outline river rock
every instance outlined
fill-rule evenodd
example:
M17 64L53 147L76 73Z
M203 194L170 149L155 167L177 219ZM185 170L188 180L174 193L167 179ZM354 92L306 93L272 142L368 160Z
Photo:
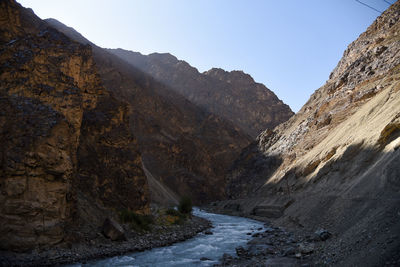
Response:
M291 247L290 247L286 249L285 249L283 253L284 256L287 256L294 255L296 251L295 252L295 248Z
M123 229L122 226L113 220L109 218L107 218L104 222L102 229L102 232L104 235L105 236L113 241L119 241L126 240L126 237Z
M324 241L330 238L332 235L331 233L324 229L321 229L317 230L314 234L314 238L315 240L319 240Z
M226 253L224 253L222 259L222 264L225 265L232 263L233 259L234 258L230 255Z
M299 245L298 249L301 254L309 254L313 253L315 247L313 243L303 243L299 244Z
M246 248L245 250L242 246L238 247L236 249L236 254L240 257L247 256L248 252L247 254Z

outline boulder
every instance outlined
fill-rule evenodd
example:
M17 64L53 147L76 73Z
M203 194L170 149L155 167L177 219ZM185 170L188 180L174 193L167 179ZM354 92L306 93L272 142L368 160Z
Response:
M123 228L121 228L123 227L113 220L109 218L108 218L103 222L102 232L104 235L106 237L112 240L113 241L119 241L126 240L126 237Z
M321 229L317 230L314 234L314 238L315 240L319 240L324 241L330 238L332 235L331 233L324 229Z
M248 255L247 251L241 246L236 248L236 252L237 256L241 257L246 256Z
M302 254L310 254L314 252L314 248L315 248L314 244L310 243L301 243L300 245L299 243L298 251Z

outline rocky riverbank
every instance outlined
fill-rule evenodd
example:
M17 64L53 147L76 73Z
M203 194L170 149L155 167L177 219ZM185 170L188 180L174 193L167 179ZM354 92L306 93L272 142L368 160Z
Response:
M379 229L378 224L368 229L353 229L352 240L358 244L358 247L353 246L351 240L347 239L336 230L329 228L324 229L322 224L320 228L315 229L307 225L303 225L293 219L293 223L297 224L297 227L279 224L273 219L269 220L265 217L261 217L227 210L223 211L217 207L226 205L225 201L202 208L210 212L245 217L264 222L266 229L261 233L248 232L248 235L252 235L252 239L248 242L246 247L237 247L235 256L224 254L217 266L400 266L400 252L399 248L396 244L398 239L398 234L394 234L381 224ZM368 244L370 245L370 251L376 255L375 263L369 262L361 257L355 262L351 260L351 255L365 250ZM381 231L388 232L382 237ZM372 246L371 243L377 243Z
M247 247L236 247L236 257L226 254L224 254L220 264L216 266L312 266L315 264L313 255L318 249L317 243L323 242L330 237L330 233L323 230L312 235L304 235L291 232L279 227L270 227L268 223L266 223L266 229L264 232L252 234L253 239L249 241ZM320 263L321 265L328 262Z
M221 263L215 266L355 266L346 259L346 256L353 252L356 248L346 245L343 246L343 241L336 242L338 238L326 230L322 229L312 233L303 232L303 233L288 231L280 227L268 227L263 233L252 234L253 238L248 244L247 248L241 247L236 247L236 256L224 254L221 260ZM400 261L399 254L388 255L385 260L379 263L379 265L371 264L360 258L356 266L400 266ZM390 238L386 240L386 244L390 244L395 241Z
M158 247L167 246L177 242L181 242L194 236L198 233L203 231L211 227L211 223L204 219L194 216L182 225L160 226L154 226L151 232L139 234L131 234L127 236L127 240L118 242L107 239L100 235L96 240L89 240L83 244L73 245L69 248L65 248L61 247L42 251L35 250L30 253L17 253L0 251L0 266L45 266L58 265L79 262L85 263L91 260L104 258L129 253L142 251Z

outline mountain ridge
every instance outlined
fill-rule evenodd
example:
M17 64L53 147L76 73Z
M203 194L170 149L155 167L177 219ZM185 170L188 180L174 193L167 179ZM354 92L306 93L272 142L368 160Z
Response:
M230 121L235 125L254 138L260 133L262 129L274 127L280 123L285 121L294 114L287 105L282 102L275 94L262 84L254 82L250 75L240 71L217 71L223 69L213 68L208 71L201 73L184 60L180 60L168 53L153 53L146 56L138 52L127 51L119 48L107 50L116 55L130 64L140 69L153 77L157 80L169 86L192 102L210 112Z
M400 211L399 179L400 175L400 120L400 2L398 1L387 10L356 40L350 44L325 84L313 93L305 105L290 119L273 129L267 129L258 136L257 140L247 147L235 161L228 174L227 194L232 200L216 204L217 210L244 216L256 216L273 221L277 225L312 234L320 228L326 229L335 236L323 243L315 243L314 257L320 261L315 264L327 264L351 266L361 264L376 266L385 264L385 260L393 258L397 261L399 244L398 239L389 244L385 240L392 240L392 234L400 232L400 225L396 219ZM363 233L368 232L370 239L366 239ZM383 224L386 230L382 230Z

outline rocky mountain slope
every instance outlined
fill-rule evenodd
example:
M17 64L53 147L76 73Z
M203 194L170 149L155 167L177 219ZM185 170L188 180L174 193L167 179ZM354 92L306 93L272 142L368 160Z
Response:
M324 86L318 89L296 115L273 130L265 130L253 144L245 149L232 167L229 176L228 194L233 200L218 207L223 210L245 215L251 214L274 219L277 225L284 225L298 229L313 231L324 228L333 233L333 238L321 245L320 256L325 261L319 264L336 264L340 266L353 266L364 263L370 266L380 265L399 254L400 212L400 46L400 2L396 2L386 11L355 41L349 45L342 58Z
M96 46L74 30L53 19L46 21L55 28L82 43L91 45L98 72L106 88L110 90L119 100L129 102L130 112L131 130L137 138L147 176L150 181L150 189L153 199L161 199L157 196L162 195L172 203L177 201L170 196L175 195L181 196L190 195L196 203L203 203L225 197L225 174L230 165L244 147L250 143L251 138L231 123L194 105L182 96L105 49ZM165 200L160 202L165 204Z
M108 51L153 77L160 82L167 85L172 89L209 112L217 115L231 122L235 125L254 138L266 128L272 129L279 124L289 119L293 114L290 108L280 100L277 97L274 93L262 84L255 82L251 76L241 71L234 71L228 72L221 69L214 68L200 74L197 69L191 66L186 62L178 59L173 55L166 53L162 54L158 53L154 53L147 56L139 53L120 49L109 49Z
M91 48L73 41L61 33L49 27L28 9L24 9L14 1L0 1L0 60L1 64L0 95L0 165L0 249L22 250L50 246L58 243L79 241L84 228L90 229L100 227L107 216L112 216L112 210L127 209L144 213L149 211L149 196L147 180L141 166L141 158L136 138L131 132L129 126L129 106L117 100L105 89L95 66Z

